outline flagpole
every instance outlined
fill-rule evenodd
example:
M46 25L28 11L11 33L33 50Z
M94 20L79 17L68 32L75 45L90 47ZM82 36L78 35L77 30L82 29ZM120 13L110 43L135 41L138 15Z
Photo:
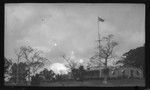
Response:
M98 45L99 43L98 47L99 51L99 57L100 55L100 40L101 42L100 38L100 34L99 29L100 29L99 24L100 21L99 20L97 21L98 27Z
M99 32L99 20L97 21L97 25L98 25L98 49L99 49L99 59L100 59L100 32ZM100 77L101 77L101 70L99 69L100 70ZM99 67L99 68L101 68Z
M98 35L99 45L100 43L100 34L99 27L100 29L99 25L99 21L97 21L98 27Z
M101 40L100 33L99 28L100 30L100 25L99 27L100 22L104 22L104 19L103 19L98 16L98 22L97 20L98 28L98 42L99 46L98 44L99 54L99 58L100 56L100 46Z

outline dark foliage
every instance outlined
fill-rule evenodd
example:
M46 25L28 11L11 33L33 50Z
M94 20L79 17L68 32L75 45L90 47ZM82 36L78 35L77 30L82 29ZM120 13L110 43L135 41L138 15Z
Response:
M83 81L84 79L85 70L83 66L80 66L79 69L79 80Z
M12 70L10 74L11 75L10 82L16 83L19 84L24 84L22 85L26 84L26 78L28 74L29 70L28 71L26 67L28 66L26 64L21 62L21 63L18 64L18 66L15 62L12 66L11 69ZM17 80L17 67L18 69L18 83Z
M49 70L45 68L42 72L41 71L39 75L43 78L44 81L53 81L54 80L54 76L55 74L51 69L49 72Z
M123 63L125 67L126 66L133 66L139 68L141 68L144 72L145 62L145 46L141 47L139 47L135 49L132 49L128 52L122 55L125 56L124 60L117 62L118 63Z
M31 85L34 86L38 86L42 80L42 76L41 78L39 74L34 75L36 76L32 76L31 81Z
M72 74L74 75L72 75L75 81L76 80L81 80L81 82L84 78L83 75L84 77L85 70L83 66L80 66L80 67L76 69L77 68L72 69Z
M124 60L122 61L117 62L119 63L120 62L124 64L125 66L129 65L134 66L140 68L140 67L144 68L145 63L144 65L145 57L145 47L139 47L135 49L132 49L128 52L122 55L125 56Z
M55 81L62 81L66 79L62 76L64 75L58 74L56 74L55 77Z
M5 74L8 74L9 70L8 70L11 65L12 65L12 61L11 60L6 58L5 56L4 58L4 62L5 62L4 66L4 70Z

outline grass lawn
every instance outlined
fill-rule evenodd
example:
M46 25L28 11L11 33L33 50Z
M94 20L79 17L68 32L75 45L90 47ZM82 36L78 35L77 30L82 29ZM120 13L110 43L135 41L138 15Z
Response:
M145 85L145 80L141 79L143 80L133 79L128 79L124 80L108 80L108 83L106 84L101 83L104 81L100 80L87 80L82 82L80 81L71 81L57 82L45 83L41 83L40 86L87 86L85 87L90 86L94 86L99 87L97 86L102 87L113 87L114 85L114 87L118 86L116 87L121 86L140 86L144 87Z

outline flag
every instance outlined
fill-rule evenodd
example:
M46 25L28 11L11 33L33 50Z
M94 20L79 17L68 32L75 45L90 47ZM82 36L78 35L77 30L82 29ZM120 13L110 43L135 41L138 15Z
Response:
M104 19L103 19L99 17L98 16L98 21L104 22Z

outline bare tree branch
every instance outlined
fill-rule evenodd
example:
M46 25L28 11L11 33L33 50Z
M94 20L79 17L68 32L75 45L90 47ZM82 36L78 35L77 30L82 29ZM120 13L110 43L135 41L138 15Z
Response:
M108 60L110 60L110 58L114 58L113 57L112 53L113 55L113 50L116 45L117 45L119 44L111 39L113 39L113 35L111 34L106 37L103 37L101 41L101 42L98 47L99 51L98 55L95 55L89 59L94 59L90 61L94 62L95 60L95 62L98 61L97 63L99 63L103 64L107 66ZM105 59L105 62L104 63L100 60L103 59Z

